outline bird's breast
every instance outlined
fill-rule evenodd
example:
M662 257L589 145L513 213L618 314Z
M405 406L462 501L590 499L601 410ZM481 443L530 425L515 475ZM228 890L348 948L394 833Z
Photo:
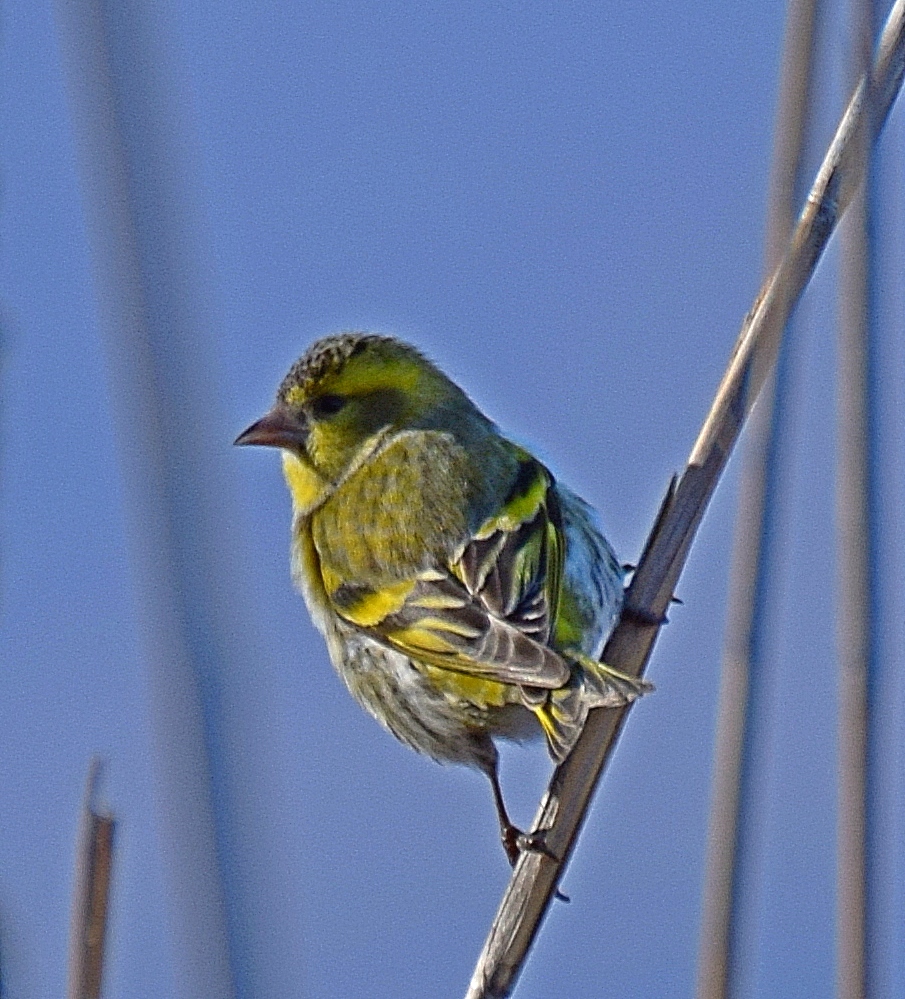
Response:
M379 588L391 582L410 578L431 565L442 564L467 534L468 510L468 456L448 435L431 432L401 434L340 484L312 514L312 535L325 572L333 574L337 582Z

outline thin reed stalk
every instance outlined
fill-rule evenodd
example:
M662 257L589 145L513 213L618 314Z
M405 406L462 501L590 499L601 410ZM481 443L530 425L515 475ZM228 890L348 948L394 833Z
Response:
M746 454L738 503L714 756L714 771L703 906L699 945L697 999L723 999L737 994L741 968L743 919L759 851L762 807L759 776L769 729L768 637L773 626L772 579L780 517L781 440L787 419L791 371L788 343L781 345L776 371L769 381L747 427ZM766 274L776 266L791 235L804 184L803 166L812 93L819 7L818 0L789 0L776 120L765 258Z
M905 0L897 0L887 20L872 72L859 82L822 164L786 252L744 322L729 364L681 477L670 485L627 594L625 611L603 653L606 663L633 676L644 670L697 529L746 418L773 367L782 333L834 230L862 178L856 151L864 135L873 143L900 88L905 65ZM550 855L534 850L521 855L503 897L466 993L466 999L488 999L510 995L578 836L598 781L630 709L597 709L592 711L579 741L566 761L554 771L531 832L544 839ZM876 113L864 115L865 103Z

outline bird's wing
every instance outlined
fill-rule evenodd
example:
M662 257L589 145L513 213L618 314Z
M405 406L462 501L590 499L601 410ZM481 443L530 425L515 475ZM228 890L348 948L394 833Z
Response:
M558 602L564 554L559 510L550 473L527 453L520 452L519 474L499 512L487 520L448 565L433 567L414 576L376 589L343 583L330 594L330 602L341 617L417 661L497 682L552 689L562 687L570 677L570 665L548 645Z

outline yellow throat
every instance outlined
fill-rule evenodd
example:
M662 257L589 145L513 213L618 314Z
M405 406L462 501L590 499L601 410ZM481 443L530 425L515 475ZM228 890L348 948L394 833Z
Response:
M305 514L317 507L326 497L331 487L331 483L323 478L312 466L289 451L282 450L283 473L292 497L293 506L296 513Z

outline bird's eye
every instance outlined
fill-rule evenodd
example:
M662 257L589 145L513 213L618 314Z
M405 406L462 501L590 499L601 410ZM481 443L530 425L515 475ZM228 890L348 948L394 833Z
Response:
M313 415L317 418L325 418L336 414L343 408L347 400L344 396L327 394L314 399L311 405Z

